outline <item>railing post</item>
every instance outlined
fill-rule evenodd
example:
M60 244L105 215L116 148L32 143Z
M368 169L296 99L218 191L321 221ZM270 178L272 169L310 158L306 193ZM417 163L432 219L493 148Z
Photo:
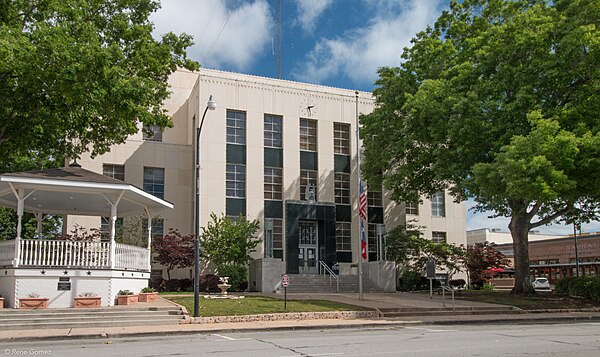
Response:
M117 211L117 207L116 204L111 203L111 216L110 239L110 268L113 269L115 268L116 251L115 234L115 227Z

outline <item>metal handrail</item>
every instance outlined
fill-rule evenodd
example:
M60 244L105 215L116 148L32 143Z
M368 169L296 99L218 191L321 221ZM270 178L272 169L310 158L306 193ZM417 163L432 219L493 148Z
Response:
M332 278L336 280L336 292L339 292L339 278L323 261L319 261L319 271L321 275L325 275L325 272L329 273L329 281L331 287L332 282Z
M443 301L443 307L446 307L445 302L445 293L444 293L446 290L451 292L452 300L452 307L454 312L455 310L455 306L454 293L454 289L445 285L444 285L440 287L442 291Z

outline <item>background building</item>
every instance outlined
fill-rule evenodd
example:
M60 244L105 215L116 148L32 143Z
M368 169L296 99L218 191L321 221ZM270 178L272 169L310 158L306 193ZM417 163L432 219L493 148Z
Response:
M205 69L198 72L176 71L169 80L173 94L164 107L173 118L174 127L161 131L156 127L151 137L140 132L106 154L93 158L87 156L81 157L81 166L87 169L124 180L174 204L174 208L153 221L153 232L165 232L169 228L176 228L184 234L194 233L194 170L195 132L210 96L218 103L217 110L207 112L200 140L200 173L201 227L208 223L210 213L238 216L242 214L261 221L263 243L256 253L255 269L251 267L251 286L269 292L281 274L317 274L319 260L330 266L338 262L341 274L351 274L359 256L357 207L358 185L356 166L356 113L371 113L375 104L370 93ZM370 186L368 190L368 230L369 252L366 276L374 276L387 269L379 262L383 260L384 246L382 232L413 219L426 228L424 237L456 244L465 244L465 206L457 203L445 192L440 192L418 204L394 205L380 188ZM87 227L97 226L102 223L77 217L73 220ZM173 273L172 277L191 278L191 269ZM163 274L161 267L154 267L157 274ZM392 275L385 278L395 280Z

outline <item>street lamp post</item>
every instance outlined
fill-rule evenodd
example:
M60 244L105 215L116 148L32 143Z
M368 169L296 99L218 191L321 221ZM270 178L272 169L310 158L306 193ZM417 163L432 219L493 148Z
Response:
M213 99L213 95L210 95L209 100L203 113L200 124L197 128L196 132L195 161L195 184L196 188L195 199L195 226L194 249L195 264L194 283L194 317L199 317L199 303L200 281L200 245L199 241L200 231L200 136L204 120L208 110L216 110L216 103Z

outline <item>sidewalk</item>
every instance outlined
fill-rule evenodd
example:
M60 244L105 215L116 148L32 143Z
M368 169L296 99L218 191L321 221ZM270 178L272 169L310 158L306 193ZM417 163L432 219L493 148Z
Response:
M600 321L600 310L590 312L555 312L485 315L425 316L416 316L387 319L336 319L261 321L229 323L189 324L162 326L137 326L127 327L32 330L0 331L0 342L9 342L87 338L109 338L163 335L178 335L183 334L249 332L260 331L311 329L393 327L438 324L451 325L455 324L524 323L549 323L579 321ZM288 299L324 299L357 305L373 309L386 308L433 308L442 307L442 296L435 296L430 300L428 295L393 293L365 293L362 300L358 300L358 294L288 294ZM491 304L456 300L456 306L495 306ZM161 299L156 306L163 306L170 303ZM281 294L268 294L267 296L283 298ZM446 307L453 307L447 298Z

